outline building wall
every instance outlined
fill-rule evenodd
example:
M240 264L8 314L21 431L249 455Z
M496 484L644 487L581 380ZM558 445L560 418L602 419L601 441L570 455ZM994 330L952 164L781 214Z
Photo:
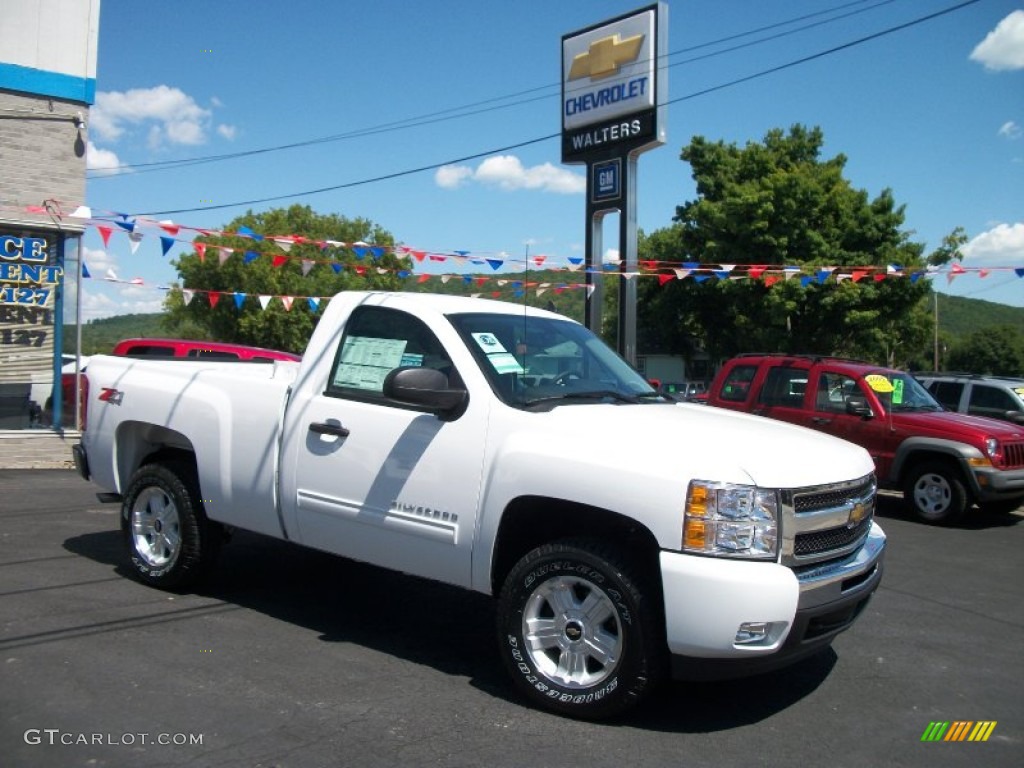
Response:
M66 214L85 201L85 181L88 107L82 104L46 97L0 90L0 214L0 221L25 225L38 224L53 228L53 222L48 215L25 213L28 206L41 206L45 200L55 200L65 207ZM82 120L80 128L74 123Z

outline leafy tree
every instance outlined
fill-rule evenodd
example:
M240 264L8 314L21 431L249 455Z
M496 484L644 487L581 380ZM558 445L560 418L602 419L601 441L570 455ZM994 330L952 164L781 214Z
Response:
M947 365L949 369L981 374L1016 376L1024 376L1024 334L1018 328L1010 326L997 326L992 328L974 332L967 339L954 345L948 354Z
M813 267L883 267L895 263L908 270L923 269L923 245L912 242L902 228L905 213L888 188L871 200L865 191L854 189L843 176L846 159L842 154L824 161L820 157L824 139L820 129L795 125L786 133L779 129L769 131L762 142L739 147L695 136L680 157L690 163L699 197L676 208L675 224L640 241L640 259L661 262L694 262L702 265L795 266L813 273ZM862 275L852 279L804 282L792 277L770 284L764 279L672 279L662 286L650 278L641 283L640 309L649 338L673 353L686 354L693 338L704 344L713 359L751 350L837 354L893 361L907 358L928 339L928 323L918 306L930 290L927 281Z
M302 353L319 317L305 297L328 297L343 290L397 290L402 282L398 272L409 267L404 257L397 257L389 247L375 253L336 246L321 247L327 240L346 244L365 243L375 246L391 246L394 238L386 231L366 219L315 213L309 206L296 205L255 213L250 211L226 224L221 231L235 233L249 229L261 238L232 235L204 235L195 240L206 244L205 260L196 251L182 256L175 262L182 286L171 291L165 302L165 329L176 336L249 344ZM294 235L305 238L307 242L296 242L286 253L266 237ZM278 298L270 301L265 310L258 301L260 295L297 297L289 311ZM217 247L232 248L233 252L222 265ZM186 305L182 288L198 292ZM210 291L222 293L214 307L207 297ZM247 294L241 308L236 306L235 293ZM304 276L303 260L316 262ZM282 264L274 266L274 256L288 256ZM247 252L260 254L246 264Z

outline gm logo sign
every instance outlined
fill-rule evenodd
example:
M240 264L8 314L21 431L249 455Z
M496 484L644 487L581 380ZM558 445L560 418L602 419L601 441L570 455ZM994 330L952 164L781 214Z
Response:
M621 198L621 159L615 159L607 161L595 163L591 166L592 180L592 202L601 202L615 200Z

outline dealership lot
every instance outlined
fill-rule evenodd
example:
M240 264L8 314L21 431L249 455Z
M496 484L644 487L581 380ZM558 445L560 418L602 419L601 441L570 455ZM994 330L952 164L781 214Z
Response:
M213 580L202 592L177 595L152 590L130 579L121 565L117 506L97 503L94 487L65 470L1 470L0 475L0 747L4 765L395 766L651 765L1014 766L1024 763L1024 664L1019 633L1024 627L1024 511L1000 517L976 515L958 528L933 528L911 521L895 497L882 498L878 518L889 535L887 570L881 588L856 626L836 640L833 650L795 668L745 681L668 685L634 715L606 724L576 722L529 709L515 697L496 653L490 599L247 534L238 534L223 554ZM996 721L986 743L921 742L931 721Z

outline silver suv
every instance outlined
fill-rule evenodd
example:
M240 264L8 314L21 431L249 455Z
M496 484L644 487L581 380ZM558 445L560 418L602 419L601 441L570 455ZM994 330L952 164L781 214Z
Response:
M915 377L927 388L934 398L948 410L974 415L996 418L1018 424L1024 424L1024 378L1018 378L960 373L945 372L941 373L916 373Z

